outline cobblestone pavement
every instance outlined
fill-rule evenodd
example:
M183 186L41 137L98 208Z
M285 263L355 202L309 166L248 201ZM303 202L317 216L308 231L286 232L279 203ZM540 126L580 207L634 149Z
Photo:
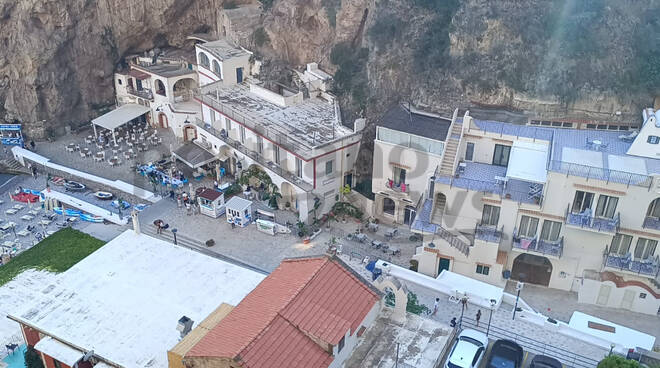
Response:
M591 315L656 336L656 347L660 347L660 316L637 313L621 309L605 308L597 305L578 303L577 293L526 284L520 296L533 308L537 311L555 319L567 322L569 321L574 311L579 311ZM515 284L511 282L507 284L506 290L511 293L514 293Z

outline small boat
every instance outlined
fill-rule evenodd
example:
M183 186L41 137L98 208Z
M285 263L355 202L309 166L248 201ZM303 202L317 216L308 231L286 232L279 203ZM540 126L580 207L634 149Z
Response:
M122 204L121 209L127 209L131 207L130 203L129 203L126 201L122 201ZM113 208L119 208L119 201L117 200L113 200L111 204Z
M30 193L24 191L10 196L12 200L24 203L35 203L39 202L39 195L37 195Z
M63 186L64 185L66 181L64 178L60 177L52 177L50 180L52 184L59 186Z
M113 194L109 192L99 191L98 191L94 193L94 195L97 199L104 200L109 200L113 198Z
M68 191L82 191L86 189L86 186L83 184L78 182L72 181L66 181L64 184L65 189Z
M99 223L101 223L105 220L102 217L93 215L86 213L84 213L80 215L80 219L83 221Z
M134 206L135 209L139 212L140 212L147 208L149 206L145 204L138 204Z
M81 215L82 213L81 211L73 209L66 209L65 211L65 215L68 216L73 217L77 217ZM60 215L62 215L62 208L60 207L54 207L53 210L56 213Z

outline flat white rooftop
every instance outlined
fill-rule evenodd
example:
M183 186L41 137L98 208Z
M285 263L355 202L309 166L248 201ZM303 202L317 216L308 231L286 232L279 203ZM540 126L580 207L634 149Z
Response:
M265 275L141 234L128 230L47 284L34 297L33 302L10 314L12 318L30 325L67 344L93 351L98 356L115 364L127 367L167 367L167 351L179 341L180 334L176 329L179 318L186 315L198 324L221 303L236 305L264 279Z
M260 126L269 134L283 137L283 139L292 140L308 149L325 144L353 133L353 131L339 123L336 115L337 111L333 102L313 95L299 103L291 106L283 106L270 102L250 91L249 80L241 84L230 86L214 85L215 88L207 88L203 98L203 102L215 101L227 115L238 120L247 119L252 123Z

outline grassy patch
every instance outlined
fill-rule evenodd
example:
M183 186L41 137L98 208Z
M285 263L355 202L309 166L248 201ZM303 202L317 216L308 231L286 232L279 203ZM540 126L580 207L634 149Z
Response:
M67 270L106 243L91 236L76 230L65 228L48 237L30 249L25 251L13 259L6 265L0 266L0 286L8 282L21 272L27 269L36 269L59 273Z

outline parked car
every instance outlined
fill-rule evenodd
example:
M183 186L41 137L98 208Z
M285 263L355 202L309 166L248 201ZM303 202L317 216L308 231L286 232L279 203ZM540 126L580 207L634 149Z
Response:
M498 340L493 344L487 364L487 368L521 368L523 357L523 350L521 346L510 340L501 339L503 340Z
M530 364L530 368L563 368L562 363L556 359L548 356L542 355L536 355L532 360Z
M478 367L485 353L488 343L488 338L484 333L470 329L464 329L458 336L452 348L444 368L471 368Z

